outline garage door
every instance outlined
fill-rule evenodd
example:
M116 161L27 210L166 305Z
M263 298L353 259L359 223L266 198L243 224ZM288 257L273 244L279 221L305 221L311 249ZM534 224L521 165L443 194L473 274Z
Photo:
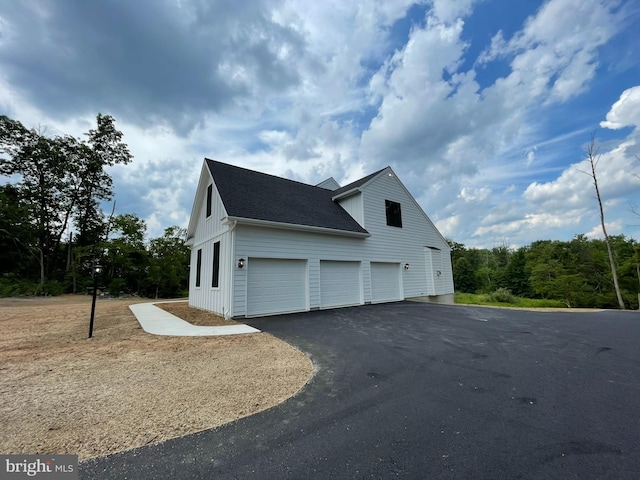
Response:
M307 310L307 275L306 260L249 258L247 269L247 315L251 316L302 311Z
M334 261L320 261L320 304L321 308L327 308L361 304L361 285L360 262Z
M402 300L400 286L400 263L385 263L371 262L371 276L372 302L385 302Z

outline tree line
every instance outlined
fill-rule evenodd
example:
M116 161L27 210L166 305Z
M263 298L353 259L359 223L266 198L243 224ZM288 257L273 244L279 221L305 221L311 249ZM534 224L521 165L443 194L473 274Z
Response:
M0 295L80 293L92 284L94 266L98 263L104 267L99 284L113 293L135 293L141 295L167 297L185 295L188 287L189 248L184 245L184 229L175 226L166 229L163 236L146 241L146 223L134 214L116 214L106 215L101 206L113 199L113 183L106 167L131 163L132 157L120 131L116 130L114 117L98 114L95 128L89 130L83 140L67 135L47 136L43 129L28 129L18 121L0 115L0 174L9 180L0 188Z
M608 308L619 308L606 242L599 239L589 239L584 235L576 235L571 241L541 240L516 249L503 245L488 249L467 248L462 244L451 241L454 282L456 292L475 293L492 293L500 289L508 290L514 295L526 298L541 298L561 301L569 307ZM640 243L623 235L609 237L619 279L621 294L626 308L637 309L640 289Z
M185 230L175 226L167 228L162 237L146 240L146 223L133 213L115 214L115 201L111 215L104 214L102 207L113 199L113 182L106 168L119 164L126 165L133 159L112 116L97 114L95 128L90 129L82 140L69 135L49 136L41 129L28 129L15 120L0 115L0 174L9 180L0 187L0 295L82 293L92 284L94 267L98 262L104 267L99 283L113 294L128 293L158 297L182 296L187 294L190 250L184 244ZM637 308L640 288L640 243L623 235L605 236L605 240L589 239L581 234L569 241L541 240L515 250L504 245L488 249L470 249L451 240L455 291L469 293L492 293L499 289L521 297L560 300L570 307L619 308L622 302L626 308ZM587 157L591 163L591 174L597 192L604 232L604 215L598 189L595 169L598 158L594 137Z

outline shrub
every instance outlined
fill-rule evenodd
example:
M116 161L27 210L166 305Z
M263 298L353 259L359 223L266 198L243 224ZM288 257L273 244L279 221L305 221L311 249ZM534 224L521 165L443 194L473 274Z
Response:
M0 297L22 296L27 295L35 295L39 293L40 289L38 283L22 279L13 274L5 274L0 279Z
M514 303L514 297L510 290L503 288L499 288L494 292L490 294L490 300L495 302L504 303Z
M44 291L38 292L42 295L50 296L54 296L61 295L65 293L65 288L64 284L56 280L47 280L44 285Z

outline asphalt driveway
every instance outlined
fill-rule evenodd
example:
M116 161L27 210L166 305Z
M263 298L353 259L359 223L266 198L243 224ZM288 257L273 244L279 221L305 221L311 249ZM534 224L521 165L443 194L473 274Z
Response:
M318 368L316 376L299 395L272 409L213 430L86 462L80 465L80 478L183 479L243 478L262 479L411 478L428 479L628 479L640 477L640 313L631 312L548 313L402 302L251 320L248 324L284 339L309 354Z

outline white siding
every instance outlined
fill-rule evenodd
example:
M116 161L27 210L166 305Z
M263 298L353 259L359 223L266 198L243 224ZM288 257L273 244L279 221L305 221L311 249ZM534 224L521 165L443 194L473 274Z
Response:
M204 194L201 198L201 202L197 212L198 218L197 227L194 239L194 245L206 241L227 231L229 228L220 221L227 215L218 192L214 185L212 196L212 209L210 217L206 217L206 193L207 185L212 183L211 179L204 187Z
M366 229L364 216L362 194L358 193L350 196L344 199L339 200L339 204L364 228Z
M231 275L232 266L230 250L232 246L231 236L228 232L205 242L194 246L191 252L191 264L189 294L189 305L198 308L214 312L227 317L232 316L230 297ZM220 240L219 277L218 287L212 287L213 267L213 254L214 244ZM198 249L202 249L201 276L200 286L196 288L196 259Z
M233 316L231 297L231 287L234 269L233 254L233 233L221 220L226 214L225 210L216 188L213 187L211 215L206 217L206 194L207 186L212 183L208 170L204 169L200 183L199 192L193 214L197 216L197 220L191 248L191 262L189 288L189 305L198 308L213 312L226 317ZM215 289L212 285L213 244L220 240L219 286ZM196 258L198 249L202 249L201 276L200 288L195 286L196 274Z
M453 293L453 282L450 263L450 248L399 181L386 173L377 177L363 188L363 203L366 228L371 235L367 242L367 254L372 262L398 262L402 265L409 264L409 269L401 269L403 298L426 296L428 292L424 247L439 248L442 252L443 269L442 280L443 293ZM397 202L401 204L402 227L394 227L386 225L385 200Z
M235 256L247 258L252 256L274 258L303 259L308 261L309 309L321 308L320 262L324 260L361 262L362 288L363 303L373 302L371 263L391 263L398 266L400 281L400 298L427 296L428 292L425 255L425 247L430 246L442 250L443 271L442 280L444 293L453 293L449 247L426 218L423 212L414 202L412 198L395 178L385 175L376 178L364 188L362 194L353 197L361 199L366 226L371 236L367 238L358 238L248 226L239 224L236 228ZM233 306L234 316L246 316L246 272L235 269ZM386 225L385 199L401 203L403 228ZM401 268L409 263L409 269Z
M248 226L239 224L236 228L235 256L245 258L254 257L307 260L308 269L309 308L316 309L320 307L320 260L355 261L363 258L360 252L364 244L364 240L359 238L352 238L321 234ZM233 308L235 316L246 316L246 269L239 270L235 269L235 288L233 298Z

